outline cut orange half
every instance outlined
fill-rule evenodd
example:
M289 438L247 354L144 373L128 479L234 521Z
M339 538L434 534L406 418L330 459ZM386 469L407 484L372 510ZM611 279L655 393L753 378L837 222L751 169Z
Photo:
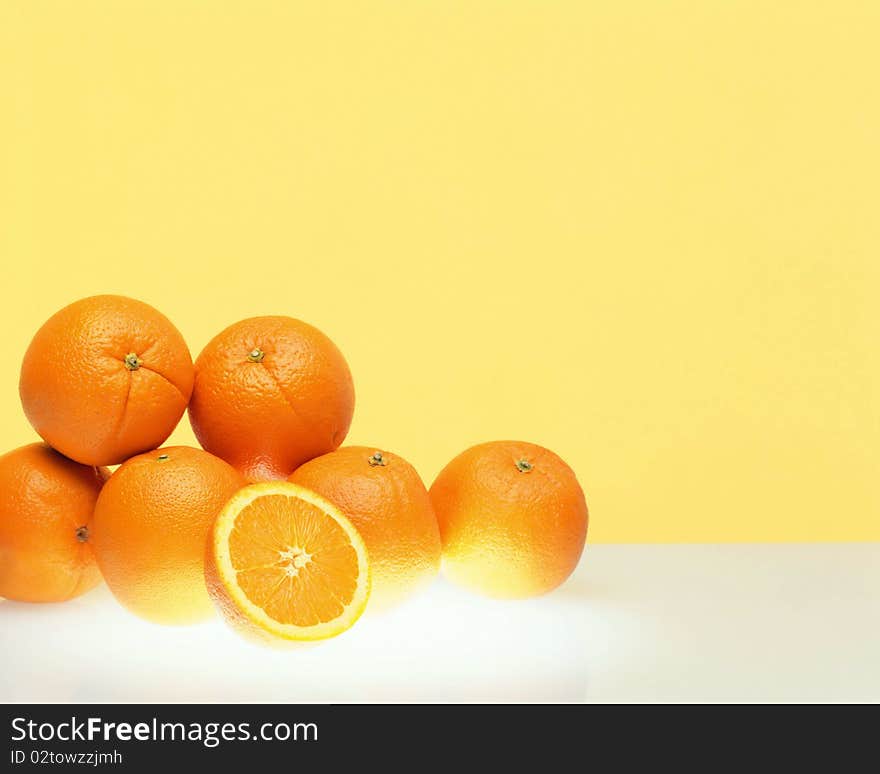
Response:
M241 633L266 643L321 640L335 636L350 628L363 612L369 596L370 584L367 551L357 530L337 508L314 492L289 482L271 482L247 486L235 494L216 519L207 549L206 577L209 593L225 618Z

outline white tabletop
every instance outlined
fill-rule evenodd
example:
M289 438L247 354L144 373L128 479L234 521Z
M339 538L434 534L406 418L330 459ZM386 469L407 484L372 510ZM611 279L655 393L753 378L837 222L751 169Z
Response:
M293 652L267 650L241 641L219 621L188 628L165 628L140 621L122 610L103 587L75 601L58 605L0 604L0 699L4 701L306 702L413 701L880 701L880 544L589 546L575 576L552 595L522 603L482 600L439 581L427 592L384 616L363 618L351 631L321 646Z

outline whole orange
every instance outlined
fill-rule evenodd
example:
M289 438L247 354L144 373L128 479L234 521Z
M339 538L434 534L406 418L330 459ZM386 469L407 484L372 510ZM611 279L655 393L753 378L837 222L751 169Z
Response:
M121 296L105 295L82 299L57 312L38 330L25 354L20 377L20 397L27 418L47 443L70 458L87 465L117 465L132 455L157 447L169 436L184 412L192 390L193 370L191 355L180 333L166 317L145 303Z
M86 592L100 583L100 575L89 544L89 522L100 491L109 474L107 470L81 465L66 458L44 444L36 443L0 455L0 596L13 600L29 602L56 602L68 600Z
M164 624L189 624L209 616L213 609L204 582L204 559L207 536L214 520L226 502L246 482L238 472L222 460L200 449L178 446L156 450L130 459L117 469L105 486L98 499L90 529L94 554L107 585L119 601L132 612L145 619Z
M546 593L560 585L575 569L584 548L588 522L588 511L583 492L571 468L556 454L536 444L511 441L497 441L474 446L453 459L441 472L429 491L438 519L443 545L443 572L450 580L479 593L498 598L526 598Z
M433 579L439 570L441 547L438 525L428 493L416 470L403 457L369 447L349 446L311 460L297 469L289 480L321 495L338 507L360 532L369 553L372 576L370 607L373 611L393 605Z
M195 384L189 410L191 424L201 446L239 468L251 482L285 478L303 462L337 448L348 432L354 410L354 388L349 368L339 349L319 330L301 321L287 317L272 316L247 319L232 325L215 337L200 354L195 363Z

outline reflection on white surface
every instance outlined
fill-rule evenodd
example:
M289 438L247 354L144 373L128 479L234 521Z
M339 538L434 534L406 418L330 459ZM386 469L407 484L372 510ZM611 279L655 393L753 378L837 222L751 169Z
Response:
M534 695L561 700L581 700L585 697L587 609L582 600L566 595L518 604L493 602L475 598L439 581L424 594L393 611L377 617L364 617L346 634L316 646L294 651L272 651L242 640L218 620L197 627L167 628L140 621L118 606L105 586L74 602L40 607L6 602L0 608L4 662L0 669L0 683L4 700L113 701L271 701L294 702L452 700L465 696L478 700L515 700Z
M475 597L439 581L424 594L384 616L365 617L347 634L319 646L297 651L271 651L240 640L220 620L190 628L165 628L138 620L118 606L104 587L70 603L51 606L0 603L0 698L4 701L233 701L328 702L387 701L880 700L880 545L874 544L786 546L590 546L576 574L551 596L523 602L496 602Z

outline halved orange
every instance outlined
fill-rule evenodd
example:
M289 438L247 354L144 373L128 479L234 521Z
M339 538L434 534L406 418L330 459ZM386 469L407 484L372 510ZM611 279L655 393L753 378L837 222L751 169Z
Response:
M244 487L226 504L216 520L207 546L206 581L210 595L224 617L242 634L268 644L322 640L338 635L352 626L365 609L371 591L367 550L356 528L336 507L312 491L288 482L267 482Z

